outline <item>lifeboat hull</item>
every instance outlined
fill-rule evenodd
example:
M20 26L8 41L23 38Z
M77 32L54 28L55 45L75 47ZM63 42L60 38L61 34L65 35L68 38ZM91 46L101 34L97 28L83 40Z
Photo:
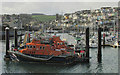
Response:
M75 56L54 56L50 55L52 56L44 55L31 55L23 54L19 52L15 51L17 52L12 51L14 52L9 52L10 55L13 56L13 53L17 58L17 60L27 62L33 62L46 63L59 63L70 64L74 62L75 60Z

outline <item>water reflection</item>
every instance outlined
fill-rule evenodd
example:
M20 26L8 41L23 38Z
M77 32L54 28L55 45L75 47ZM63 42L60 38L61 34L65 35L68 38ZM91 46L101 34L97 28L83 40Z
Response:
M50 64L46 64L34 63L20 62L4 61L2 60L4 56L5 52L5 41L0 41L0 44L2 44L2 46L0 46L0 48L2 52L0 53L2 58L1 57L2 63L2 64L0 64L1 65L2 65L2 71L5 73L118 73L118 49L110 47L106 47L103 49L102 50L102 62L100 63L97 62L97 49L90 49L90 54L91 60L90 58L90 63L78 63L70 65L61 65L55 64L57 65Z
M102 63L98 63L98 66L96 68L97 72L95 73L103 73L102 68L103 70Z

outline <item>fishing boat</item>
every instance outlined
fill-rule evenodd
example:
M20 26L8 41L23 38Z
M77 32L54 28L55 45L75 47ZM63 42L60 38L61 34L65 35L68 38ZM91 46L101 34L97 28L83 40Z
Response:
M16 49L16 48L12 50L9 51L9 53L11 57L11 59L16 59L18 61L22 61L37 62L41 62L41 63L47 62L54 63L52 62L57 63L65 63L69 64L74 62L75 61L77 60L75 59L79 60L77 59L84 60L85 58L85 57L83 58L82 56L82 59L80 54L82 53L82 54L86 52L81 51L81 53L76 53L74 49L66 45L64 41L61 40L59 36L52 36L54 37L49 37L45 38L45 36L43 39L43 37L38 40L38 39L35 38L31 41L33 42L27 43L26 43L22 49L18 48L20 49Z

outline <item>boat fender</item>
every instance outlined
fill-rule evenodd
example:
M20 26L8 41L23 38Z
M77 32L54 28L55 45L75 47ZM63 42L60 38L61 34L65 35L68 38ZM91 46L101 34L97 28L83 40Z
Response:
M81 54L77 53L78 56Z

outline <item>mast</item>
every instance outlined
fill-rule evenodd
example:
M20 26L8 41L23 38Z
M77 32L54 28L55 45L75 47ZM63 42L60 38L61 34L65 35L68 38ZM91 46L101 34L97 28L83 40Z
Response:
M116 22L115 24L116 20L115 15L114 17L114 36L116 36L116 26L115 28Z
M119 13L118 15L119 12L120 13L120 7L118 7L118 13L117 13L118 21L117 20L118 24L117 22L118 26L118 41L120 41L120 17L119 19L120 15ZM120 5L120 2L119 3Z

